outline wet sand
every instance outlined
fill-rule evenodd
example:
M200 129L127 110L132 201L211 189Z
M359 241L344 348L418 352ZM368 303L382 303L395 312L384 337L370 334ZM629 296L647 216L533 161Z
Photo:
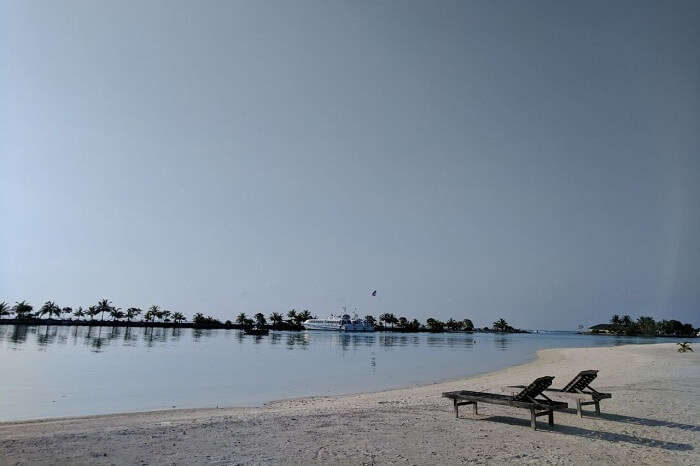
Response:
M318 464L322 463L363 464L529 463L610 464L700 464L700 354L677 352L675 343L598 348L554 349L540 351L533 362L462 380L403 389L353 395L276 401L259 408L239 408L179 410L46 420L0 423L0 464ZM541 375L555 375L554 386L562 386L582 369L599 369L594 388L613 393L613 399L602 401L600 417L589 414L580 419L573 409L555 413L555 427L548 427L545 417L539 418L537 432L529 428L529 411L504 406L481 404L476 417L466 406L455 420L450 401L440 397L443 391L464 389L500 392L506 384L526 383Z

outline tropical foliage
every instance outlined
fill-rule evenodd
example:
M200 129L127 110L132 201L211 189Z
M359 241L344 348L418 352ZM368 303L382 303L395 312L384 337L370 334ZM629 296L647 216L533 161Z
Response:
M203 326L218 325L222 325L219 320L211 316L205 316L201 312L197 312L193 317L192 321L195 326Z
M444 330L445 324L445 323L439 320L432 318L428 318L426 322L428 329L433 332L440 332Z
M493 323L492 329L497 332L504 332L511 331L514 329L504 320L506 319L501 318Z
M606 331L620 335L668 336L683 337L688 337L695 336L695 330L691 324L685 324L677 320L668 320L656 321L652 316L640 316L635 322L628 314L621 317L617 314L615 314L611 317L609 325L603 326ZM599 329L594 328L594 333Z
M85 316L86 314L82 307L80 307L75 311L73 312L73 316L79 319Z
M269 316L270 323L271 322L273 327L279 327L283 322L283 317L280 313L274 312Z
M689 342L685 342L681 343L677 343L678 347L679 345L678 352L682 353L689 352L694 352Z
M27 319L30 317L34 307L24 301L20 301L22 302L17 302L13 308L13 312L14 312L17 319Z
M62 311L60 307L56 305L53 301L47 301L39 310L37 314L40 316L48 315L49 319L53 316L59 317Z
M267 321L263 313L259 312L254 315L256 325L260 327L264 327L267 323Z
M1 303L0 301L0 319L4 316L10 316L13 312L10 308L10 307L6 302L2 301Z
M127 309L126 313L127 321L129 321L139 315L143 313L142 309L134 307L132 307Z

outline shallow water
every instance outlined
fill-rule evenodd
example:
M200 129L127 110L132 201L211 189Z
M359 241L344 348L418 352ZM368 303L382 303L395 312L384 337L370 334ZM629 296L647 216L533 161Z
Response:
M423 333L405 334L384 332L347 334L321 331L291 332L273 332L263 337L247 336L236 330L203 330L185 329L0 325L0 372L2 376L2 394L0 398L0 420L11 420L178 408L257 405L271 400L303 396L351 393L430 383L498 369L531 360L538 349L558 347L605 346L629 343L650 343L673 340L665 339L579 335L571 332L508 335L451 333L437 334Z

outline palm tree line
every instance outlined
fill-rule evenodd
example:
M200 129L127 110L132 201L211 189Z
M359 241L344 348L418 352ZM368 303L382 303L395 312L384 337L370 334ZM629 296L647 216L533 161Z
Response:
M34 318L42 318L46 316L49 320L53 318L60 319L62 315L66 319L88 320L95 321L98 315L100 322L104 322L106 316L110 322L126 321L130 322L141 314L143 322L154 322L159 321L165 323L171 322L181 323L187 320L181 312L173 312L163 309L156 305L151 306L145 313L141 308L131 307L124 311L120 308L115 306L107 299L100 299L96 305L90 306L85 309L81 306L74 310L70 307L60 307L53 301L47 301L35 312L32 305L23 300L11 306L4 301L0 302L0 319L14 315L17 320L26 320Z
M0 301L0 318L14 314L17 320L25 320L44 317L60 319L62 315L65 319L93 322L113 322L133 322L139 315L143 323L172 323L179 324L188 321L181 312L172 312L154 305L145 311L134 306L124 310L113 305L111 301L103 298L93 305L86 308L80 307L74 310L70 307L61 307L52 301L46 301L36 313L33 307L25 301L18 302L13 306ZM459 320L451 318L445 322L431 317L427 319L424 326L418 319L409 320L405 315L397 317L392 313L382 313L378 319L371 315L365 315L365 320L379 330L403 331L408 332L425 331L438 332L451 331L455 332L464 331L470 332L476 330L473 322L467 318ZM292 309L284 315L276 311L266 317L261 311L249 317L244 311L235 317L235 325L243 327L253 327L279 329L303 329L303 324L307 319L316 318L306 309L299 311ZM234 325L229 319L223 323L215 318L198 312L194 314L192 321L193 326L230 327ZM493 327L482 329L486 331L503 332L516 331L503 318L493 322Z

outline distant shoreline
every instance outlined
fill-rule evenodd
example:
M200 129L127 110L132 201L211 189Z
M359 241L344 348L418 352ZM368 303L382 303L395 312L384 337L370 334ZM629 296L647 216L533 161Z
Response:
M246 325L231 323L225 323L161 322L155 322L111 320L81 320L59 319L45 319L31 318L29 319L0 319L0 325L29 325L80 326L126 327L147 328L182 328L205 329L245 329ZM456 333L460 334L479 333L496 333L500 334L523 333L531 333L531 332L517 329L500 332L480 329L468 330L450 330L434 331L423 329L410 329L395 327L376 326L374 331L379 332L410 333ZM265 325L265 329L283 331L307 331L303 326L296 326L285 323L281 325ZM362 332L346 332L350 333L364 333Z
M170 328L177 329L186 328L206 330L222 329L229 330L245 330L245 325L230 323L214 323L198 324L191 322L153 322L133 321L91 320L47 319L36 319L0 319L0 325L67 326L104 327L149 328ZM435 333L468 334L480 333L497 334L538 334L539 332L518 329L507 331L496 331L477 328L470 330L450 330L434 331L422 329L416 330L397 327L393 328L380 326L375 328L375 332L407 333ZM286 324L281 326L266 325L266 329L281 331L308 331L303 326L299 327ZM685 338L694 339L698 336L679 337L672 335L654 335L633 334L629 335L617 335L621 336L657 338ZM616 335L600 332L576 332L582 335L591 336L614 336ZM349 333L369 333L367 332L345 332Z

